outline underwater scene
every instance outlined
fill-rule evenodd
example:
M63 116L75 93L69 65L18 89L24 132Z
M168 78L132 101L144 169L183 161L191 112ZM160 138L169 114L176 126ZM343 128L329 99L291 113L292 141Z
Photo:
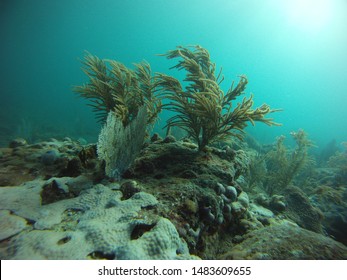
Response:
M71 260L266 260L347 259L347 2L343 0L104 0L76 0L44 1L5 0L0 2L1 70L0 139L0 259Z

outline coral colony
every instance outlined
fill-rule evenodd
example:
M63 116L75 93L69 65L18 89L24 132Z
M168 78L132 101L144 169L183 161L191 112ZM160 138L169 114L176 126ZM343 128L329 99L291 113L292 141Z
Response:
M102 59L89 53L85 54L82 68L88 79L84 85L76 86L73 90L80 96L88 100L96 115L97 120L103 125L96 145L66 138L29 143L23 138L14 139L7 148L0 148L0 258L8 259L347 259L346 221L341 218L347 216L346 210L347 152L330 147L323 156L328 165L315 169L315 161L308 151L314 146L303 129L292 133L294 146L286 146L284 136L279 137L276 143L269 145L260 144L244 131L247 125L260 122L270 126L279 126L269 115L278 111L265 104L254 108L253 95L240 99L245 93L248 80L244 74L224 92L221 87L224 77L222 73L210 59L209 51L199 46L178 47L161 55L175 62L173 68L185 74L185 79L181 80L163 73L153 73L149 63L143 62L134 65L132 70L116 60ZM162 134L152 132L159 116L170 112Z

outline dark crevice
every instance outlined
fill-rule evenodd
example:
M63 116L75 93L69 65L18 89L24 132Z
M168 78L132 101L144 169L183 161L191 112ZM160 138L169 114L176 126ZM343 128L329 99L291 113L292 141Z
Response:
M95 251L91 253L87 256L90 257L92 259L97 259L101 260L103 259L110 260L114 260L115 258L115 254L113 253L106 253L99 251Z
M150 231L155 225L156 224L149 224L151 225L145 224L138 224L140 225L136 225L131 234L131 240L134 240L139 238L146 232Z
M62 245L65 244L71 240L71 237L69 236L67 236L61 239L57 242L58 245Z

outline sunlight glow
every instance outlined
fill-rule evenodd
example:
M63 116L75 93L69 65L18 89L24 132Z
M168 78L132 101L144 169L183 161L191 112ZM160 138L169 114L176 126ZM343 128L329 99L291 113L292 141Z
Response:
M313 32L319 32L327 24L330 19L331 15L331 5L332 1L326 0L291 0L286 2L286 8L288 15L289 24L293 25L300 29L304 31Z

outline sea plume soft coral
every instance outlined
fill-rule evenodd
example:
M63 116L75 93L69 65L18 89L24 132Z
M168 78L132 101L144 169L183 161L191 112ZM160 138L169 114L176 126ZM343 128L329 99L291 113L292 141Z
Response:
M110 111L114 111L118 117L122 120L124 126L128 125L132 119L136 117L140 107L146 105L148 118L146 123L153 124L161 110L161 100L156 97L154 93L155 81L151 74L151 69L149 63L145 62L135 64L135 70L130 69L123 64L117 61L108 59L101 59L96 56L86 52L83 62L82 70L89 77L89 82L80 86L74 87L74 91L82 97L92 101L89 105L93 107L99 121L105 123L107 116Z
M215 71L216 67L211 61L207 50L199 46L195 46L191 48L179 47L163 55L170 59L179 58L178 63L172 67L181 70L186 70L186 77L183 81L188 83L184 90L180 81L170 76L162 74L157 74L157 87L162 96L168 99L169 103L164 105L164 108L177 113L168 120L167 127L177 126L187 131L189 135L198 143L199 150L203 150L205 146L212 142L224 140L232 135L241 138L244 129L249 121L253 126L256 121L264 123L268 125L279 125L271 119L264 117L268 114L279 110L272 109L266 104L253 109L253 96L244 99L234 107L233 101L239 96L243 94L248 82L246 76L241 75L238 83L234 88L234 82L225 94L219 86L224 79L220 71L216 77Z

